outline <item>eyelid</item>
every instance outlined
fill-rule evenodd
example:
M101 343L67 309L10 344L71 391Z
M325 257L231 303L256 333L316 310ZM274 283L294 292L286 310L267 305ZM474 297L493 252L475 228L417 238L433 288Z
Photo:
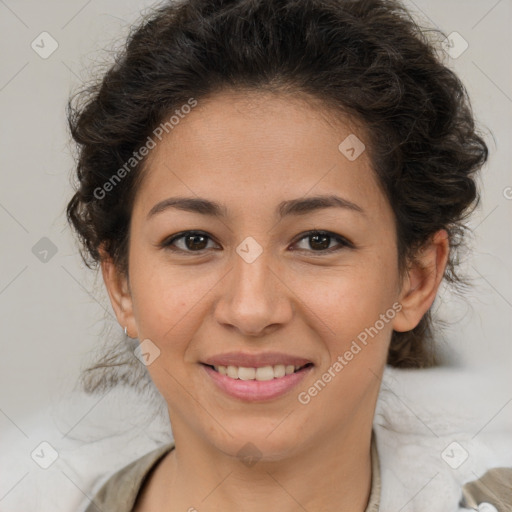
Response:
M295 249L298 251L320 256L339 251L344 248L355 248L354 244L349 240L341 235L338 234L331 231L319 229L312 229L299 234L292 243L292 246L313 235L325 235L339 242L340 247L316 251L305 249ZM188 235L201 235L219 245L211 235L206 232L199 230L184 230L186 231L179 232L163 240L158 246L164 249L170 250L175 252L179 252L193 254L202 254L208 249L202 249L198 251L184 250L176 247L171 244L176 241L183 238Z
M293 244L294 245L306 238L308 238L316 234L319 235L325 235L329 237L338 241L341 247L337 249L335 248L326 249L321 251L305 250L299 249L299 251L305 251L309 253L318 254L316 255L329 254L338 251L345 247L351 248L355 248L354 244L349 240L341 235L338 234L331 231L319 229L314 229L299 234Z
M202 254L206 249L198 251L183 250L172 245L174 241L181 239L189 235L200 235L205 237L212 241L218 245L214 238L209 234L200 230L194 230L193 229L179 232L164 239L161 243L157 244L161 248L177 252L187 253L194 254Z

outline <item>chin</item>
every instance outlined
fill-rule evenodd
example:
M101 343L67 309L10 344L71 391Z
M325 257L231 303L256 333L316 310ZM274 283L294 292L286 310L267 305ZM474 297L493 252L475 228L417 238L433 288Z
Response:
M266 461L270 462L282 460L288 458L296 453L303 439L296 438L296 433L302 431L298 426L290 427L279 432L283 425L279 425L273 432L273 427L269 427L269 421L263 419L259 424L260 428L252 422L240 423L237 428L230 428L229 431L232 437L227 434L223 429L218 433L219 438L209 440L218 450L227 455L241 459L241 461L254 460ZM290 435L291 431L295 434Z

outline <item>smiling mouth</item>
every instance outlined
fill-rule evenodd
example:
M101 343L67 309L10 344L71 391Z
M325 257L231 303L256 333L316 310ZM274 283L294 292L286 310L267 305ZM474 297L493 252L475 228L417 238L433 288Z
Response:
M247 381L251 380L264 381L269 381L275 379L279 379L292 374L297 373L309 367L313 366L313 363L307 363L307 364L300 366L278 364L273 366L269 365L256 368L252 367L222 366L205 365L220 374L228 377L234 380L243 380Z

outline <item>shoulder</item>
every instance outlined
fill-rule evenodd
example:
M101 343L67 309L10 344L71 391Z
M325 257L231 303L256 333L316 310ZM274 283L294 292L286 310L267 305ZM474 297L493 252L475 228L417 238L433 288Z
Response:
M485 510L489 512L512 510L512 467L510 468L493 468L486 471L484 475L477 479L469 482L463 485L462 490L463 499L461 504L467 508L473 509L477 508ZM487 508L483 509L483 504L487 504Z
M146 476L157 463L170 451L174 448L174 442L161 446L130 463L109 477L96 494L91 502L85 512L97 512L97 510L108 510L114 512L131 512L140 489Z

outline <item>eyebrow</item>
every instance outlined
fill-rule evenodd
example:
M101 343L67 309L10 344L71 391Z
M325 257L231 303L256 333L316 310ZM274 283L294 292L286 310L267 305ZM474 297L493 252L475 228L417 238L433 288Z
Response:
M277 216L282 219L286 216L295 215L304 215L322 209L335 207L347 209L365 215L364 210L356 204L348 200L335 195L323 195L306 198L303 198L283 201L278 206L276 210ZM172 197L164 200L153 206L147 215L147 220L158 214L171 208L221 218L225 218L228 216L226 207L216 202L203 198L195 197Z

